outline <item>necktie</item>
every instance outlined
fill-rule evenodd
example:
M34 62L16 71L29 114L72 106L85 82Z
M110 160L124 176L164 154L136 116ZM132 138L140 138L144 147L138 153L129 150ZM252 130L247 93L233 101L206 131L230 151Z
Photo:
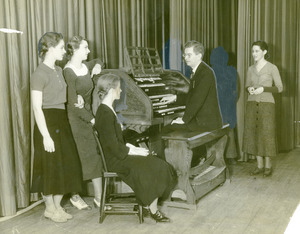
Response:
M194 74L193 70L190 75L190 80L193 78Z
M194 85L195 81L193 79L194 74L193 70L190 75L190 81L189 90L193 89L195 84Z

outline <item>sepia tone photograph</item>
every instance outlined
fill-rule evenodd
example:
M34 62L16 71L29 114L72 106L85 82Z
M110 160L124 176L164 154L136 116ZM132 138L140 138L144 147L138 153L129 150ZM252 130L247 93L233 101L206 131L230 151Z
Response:
M113 233L260 234L300 234L300 0L0 0L0 225L0 234L59 233Z

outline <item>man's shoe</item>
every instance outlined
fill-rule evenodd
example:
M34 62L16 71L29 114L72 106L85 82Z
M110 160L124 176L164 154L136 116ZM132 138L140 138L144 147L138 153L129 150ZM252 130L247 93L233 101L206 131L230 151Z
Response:
M91 210L92 208L88 205L86 203L79 195L75 195L70 198L70 202L71 202L73 206L80 210ZM75 199L75 200L73 199L74 197Z

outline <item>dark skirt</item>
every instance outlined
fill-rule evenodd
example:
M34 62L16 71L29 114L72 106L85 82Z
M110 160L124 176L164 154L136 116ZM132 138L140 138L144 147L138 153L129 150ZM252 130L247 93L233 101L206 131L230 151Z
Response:
M44 149L43 138L37 126L34 127L34 156L33 175L31 192L41 192L45 195L65 194L71 192L80 192L81 190L82 177L80 161L78 155L74 139L73 138L70 126L67 118L66 111L61 109L43 109L44 114L48 130L51 137L54 142L55 152L51 153L45 151Z
M149 156L145 157L141 156L129 156L121 162L120 165L115 165L110 169L118 173L119 177L127 184L130 186L135 193L138 203L144 206L150 205L156 198L163 200L167 199L177 182L177 178L176 173L172 166L163 160L155 156Z
M72 116L69 112L69 120L74 138L76 143L78 152L80 159L82 168L83 180L88 180L101 177L103 173L102 161L97 149L97 144L93 133L93 129L92 124L88 123L80 118L79 116Z
M277 152L276 137L275 109L275 104L273 103L260 102L248 101L247 104L246 109L245 124L243 142L243 152L256 156L271 157L276 156Z

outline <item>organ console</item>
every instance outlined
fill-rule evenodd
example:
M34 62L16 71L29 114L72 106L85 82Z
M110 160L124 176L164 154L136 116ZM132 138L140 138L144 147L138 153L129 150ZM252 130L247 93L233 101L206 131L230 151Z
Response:
M163 97L177 93L169 85L168 80L169 82L168 76L176 77L178 84L185 85L189 85L189 80L178 71L164 70L161 64L159 55L156 49L152 48L136 47L127 47L125 50L125 56L128 69L124 69L124 71L111 69L105 69L101 74L110 72L115 73L121 77L126 85L126 98L124 106L119 112L123 118L123 124L129 129L135 130L136 132L141 133L153 126L167 125L175 118L183 115L185 106L177 103L166 103L160 102Z

